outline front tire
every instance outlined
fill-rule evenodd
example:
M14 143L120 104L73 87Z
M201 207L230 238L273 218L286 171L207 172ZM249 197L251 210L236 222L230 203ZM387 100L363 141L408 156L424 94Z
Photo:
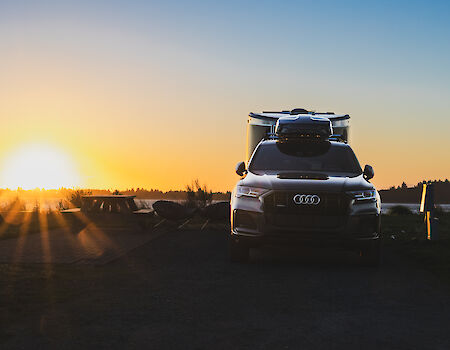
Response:
M229 252L230 260L233 262L238 262L243 263L248 261L249 257L249 247L241 242L234 240L236 239L230 238L229 243Z

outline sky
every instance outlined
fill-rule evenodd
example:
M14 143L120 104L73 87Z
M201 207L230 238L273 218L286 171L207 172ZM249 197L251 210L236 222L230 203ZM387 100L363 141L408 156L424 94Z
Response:
M11 167L11 159L28 147L51 148L68 158L79 180L71 185L94 188L137 188L182 189L195 178L215 191L231 190L238 178L234 171L236 163L245 159L246 120L249 112L303 108L351 115L350 143L361 163L373 165L375 172L374 184L380 189L405 182L411 186L424 179L450 178L450 20L450 1L257 1L8 1L0 0L0 188L9 186L4 175ZM41 175L51 168L43 161L34 166Z

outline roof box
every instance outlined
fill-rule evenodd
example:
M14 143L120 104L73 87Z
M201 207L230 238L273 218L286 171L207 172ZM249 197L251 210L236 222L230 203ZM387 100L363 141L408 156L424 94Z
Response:
M328 118L311 115L300 115L292 116L284 116L279 118L276 124L275 133L278 138L282 140L328 140L333 133L333 130L331 122Z

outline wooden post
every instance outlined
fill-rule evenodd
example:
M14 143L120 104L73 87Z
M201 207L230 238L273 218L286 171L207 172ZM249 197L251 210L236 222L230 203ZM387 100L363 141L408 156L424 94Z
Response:
M432 183L426 184L424 182L423 187L422 198L421 202L420 211L421 213L425 213L425 217L427 240L437 240L438 236L437 219L435 218L434 211L435 207L434 198L434 187Z

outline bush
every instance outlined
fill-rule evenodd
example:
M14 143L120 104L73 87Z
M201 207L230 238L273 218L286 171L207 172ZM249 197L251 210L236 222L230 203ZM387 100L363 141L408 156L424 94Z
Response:
M41 207L40 202L36 201L33 207L32 211L35 213L40 213L41 211Z
M202 187L198 179L193 182L192 186L191 184L186 186L187 198L185 205L189 207L198 208L203 208L211 204L213 195L213 193L207 189L206 185Z
M67 201L62 199L58 201L57 205L57 209L60 210L65 210L69 208L67 204Z
M88 190L78 189L79 190L75 190L68 195L67 199L73 206L77 207L81 207L82 203L82 196L89 195L93 194L92 193L92 192Z
M443 217L446 213L443 208L442 206L436 205L434 211L435 218L436 217Z
M396 205L389 209L389 215L398 215L396 216L405 215L411 215L413 214L411 210L408 207L400 205Z

